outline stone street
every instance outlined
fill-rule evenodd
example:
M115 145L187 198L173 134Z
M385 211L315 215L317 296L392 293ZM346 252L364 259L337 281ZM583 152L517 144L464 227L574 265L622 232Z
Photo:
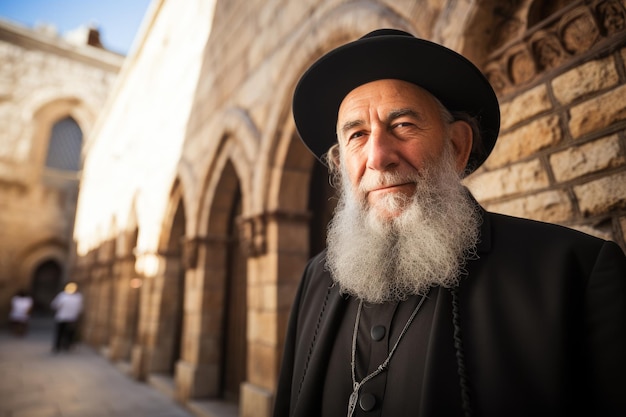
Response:
M105 358L86 345L80 344L72 351L53 354L51 350L54 322L50 319L37 318L32 321L29 333L23 338L14 337L6 327L0 328L0 417L192 417L193 414L150 385L133 380Z

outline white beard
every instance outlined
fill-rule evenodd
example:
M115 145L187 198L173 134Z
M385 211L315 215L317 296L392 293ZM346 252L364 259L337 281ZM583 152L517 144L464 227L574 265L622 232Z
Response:
M425 295L432 286L451 288L458 285L467 259L475 258L481 220L477 207L462 184L460 176L456 173L450 149L439 163L434 163L409 178L417 184L415 195L409 197L391 194L375 204L385 206L388 211L401 211L395 218L379 217L378 210L370 208L362 189L356 192L350 184L342 164L340 175L341 185L339 201L328 231L327 266L342 293L351 295L372 303L403 300L412 295ZM374 182L392 181L393 174L376 178Z

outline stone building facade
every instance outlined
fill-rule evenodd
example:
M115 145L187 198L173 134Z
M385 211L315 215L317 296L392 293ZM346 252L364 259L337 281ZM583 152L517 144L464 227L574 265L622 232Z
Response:
M35 300L35 310L46 311L52 298L66 278L72 252L72 234L82 161L82 153L89 145L87 138L93 127L122 65L124 57L101 48L97 30L86 28L75 30L71 41L56 35L55 31L45 27L34 30L0 20L0 324L7 320L11 296L21 288L31 291Z
M199 415L270 416L290 306L307 258L324 246L324 227L333 208L325 171L299 142L290 111L293 88L302 72L325 51L380 27L395 27L446 45L473 60L493 82L501 102L502 128L498 144L489 160L466 181L478 200L489 210L562 224L617 242L626 251L626 0L543 1L539 0L424 1L410 0L189 0L183 5L173 0L154 0L131 58L120 75L120 82L90 137L92 145L86 158L75 227L76 255L73 271L87 298L84 337L135 378L158 384Z

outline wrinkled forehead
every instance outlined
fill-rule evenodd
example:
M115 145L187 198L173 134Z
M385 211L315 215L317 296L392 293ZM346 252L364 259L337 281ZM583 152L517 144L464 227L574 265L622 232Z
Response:
M350 91L342 100L338 110L336 125L338 137L345 130L354 124L367 123L370 115L374 115L384 121L394 116L411 115L417 118L438 115L444 107L432 94L425 89L415 84L405 81L394 79L384 79L370 82L359 86Z

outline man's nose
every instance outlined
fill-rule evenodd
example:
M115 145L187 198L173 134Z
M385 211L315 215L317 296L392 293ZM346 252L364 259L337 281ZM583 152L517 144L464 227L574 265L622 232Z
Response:
M380 171L384 171L394 167L398 164L399 159L394 139L390 133L383 127L378 126L373 128L372 129L368 140L367 161L367 168Z

